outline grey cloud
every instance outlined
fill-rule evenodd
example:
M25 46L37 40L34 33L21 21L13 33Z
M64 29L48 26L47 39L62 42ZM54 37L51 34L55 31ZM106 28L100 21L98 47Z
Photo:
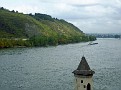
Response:
M101 4L98 3L94 4L70 4L70 5L75 7L79 7L83 8L84 7L88 7L100 5Z

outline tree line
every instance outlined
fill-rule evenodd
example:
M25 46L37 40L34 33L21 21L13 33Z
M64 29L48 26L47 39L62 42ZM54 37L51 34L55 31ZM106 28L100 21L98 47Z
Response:
M24 40L20 38L18 39L13 39L1 38L0 41L0 48L5 48L20 47L31 47L35 46L36 47L49 46L53 46L62 44L75 43L81 42L92 41L96 40L96 38L92 36L86 36L78 37L80 36L67 37L63 35L62 35L58 37L51 36L47 37L48 36L34 36L27 40Z

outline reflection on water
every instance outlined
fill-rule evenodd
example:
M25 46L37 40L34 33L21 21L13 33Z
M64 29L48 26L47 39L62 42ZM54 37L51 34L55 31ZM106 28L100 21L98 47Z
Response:
M94 90L120 90L121 86L121 55L120 57L121 49L121 40L115 39L98 39L98 40L94 42L98 42L98 44L96 45L86 45L89 43L83 43L64 45L60 45L56 47L40 48L20 48L4 49L0 50L0 90L74 90L74 81L73 83L74 77L72 71L76 69L83 55L84 54L91 68L92 69L96 72L94 75Z

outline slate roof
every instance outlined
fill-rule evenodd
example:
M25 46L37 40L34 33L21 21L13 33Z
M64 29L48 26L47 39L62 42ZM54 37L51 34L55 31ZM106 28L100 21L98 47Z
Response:
M91 70L84 56L83 56L79 65L78 64L78 68L71 73L74 73L76 75L88 76L92 76L95 72Z

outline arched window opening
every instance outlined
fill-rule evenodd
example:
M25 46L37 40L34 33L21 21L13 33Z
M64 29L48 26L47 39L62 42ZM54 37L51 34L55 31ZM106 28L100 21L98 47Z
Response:
M91 90L91 86L89 82L87 85L87 90Z

